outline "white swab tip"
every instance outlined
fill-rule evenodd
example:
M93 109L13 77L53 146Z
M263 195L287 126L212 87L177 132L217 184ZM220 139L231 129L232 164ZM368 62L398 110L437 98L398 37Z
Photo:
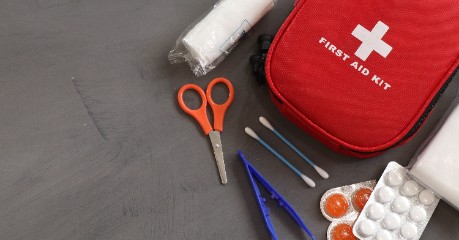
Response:
M321 168L317 166L314 166L315 170L317 171L319 175L323 177L324 179L328 179L329 178L329 174L324 170Z
M311 179L304 175L301 175L301 177L307 185L311 187L312 188L314 188L316 186L315 182Z
M247 127L246 126L245 131L249 136L250 136L258 140L259 138L258 136L251 128Z
M271 130L275 130L274 129L273 127L267 119L261 116L260 118L259 116L259 121L266 127Z

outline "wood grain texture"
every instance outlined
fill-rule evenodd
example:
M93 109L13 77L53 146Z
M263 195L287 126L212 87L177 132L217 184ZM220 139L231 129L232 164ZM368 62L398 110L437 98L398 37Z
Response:
M167 54L181 31L215 2L210 0L191 1L177 0L86 1L82 0L17 0L0 2L0 239L17 240L41 239L46 240L75 239L102 240L148 239L157 240L210 239L264 240L269 238L258 209L244 169L235 153L240 148L266 178L289 200L319 239L324 239L328 222L321 216L318 204L321 194L330 188L379 177L388 161L396 160L405 165L438 119L459 87L459 77L455 78L427 123L413 141L382 156L368 160L355 160L332 152L292 125L279 114L270 100L266 87L259 86L251 75L248 61L249 53L255 52L257 34L274 33L290 11L293 1L282 2L258 25L220 67L207 76L196 79L186 65L168 65ZM191 118L179 110L176 100L177 89L184 84L192 82L205 87L211 79L222 76L232 79L237 97L227 114L222 140L229 181L227 186L220 185L216 166L209 142ZM456 239L459 234L459 212L441 202L423 235L423 239ZM332 175L329 180L324 181L256 121L259 115L267 116L283 133ZM253 127L267 141L317 182L317 188L309 189L278 161L242 132L245 126ZM282 239L305 239L305 235L285 213L270 203L275 224Z

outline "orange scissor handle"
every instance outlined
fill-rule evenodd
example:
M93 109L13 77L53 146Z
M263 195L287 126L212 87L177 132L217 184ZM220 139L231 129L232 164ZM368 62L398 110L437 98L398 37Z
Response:
M199 86L192 84L187 84L183 86L179 89L178 96L178 102L182 110L197 120L205 134L207 135L213 130L207 116L207 101L206 96L204 92ZM198 109L194 110L190 109L185 103L183 99L184 92L188 90L193 90L199 93L200 97L201 97L202 103L200 107Z
M207 99L212 109L214 116L214 130L222 132L223 131L223 127L224 117L227 110L233 101L234 99L234 88L230 81L228 79L222 78L216 78L210 82L207 88L206 93ZM216 104L213 100L211 94L212 96L212 90L214 86L219 83L221 83L225 84L229 91L228 98L225 103L221 104Z

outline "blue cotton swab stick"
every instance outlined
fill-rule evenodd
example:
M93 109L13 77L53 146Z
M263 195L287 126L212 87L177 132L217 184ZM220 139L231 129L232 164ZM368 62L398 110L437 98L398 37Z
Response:
M329 178L329 174L324 170L318 166L311 160L306 156L289 141L281 134L276 130L274 128L265 117L260 117L259 120L265 127L269 129L291 148L302 158L317 171L319 175L323 177L324 179L328 179Z
M311 187L315 187L315 182L302 173L295 167L286 159L260 138L258 136L253 130L246 126L245 131L249 136L250 136L255 139L261 144L278 158L286 165L291 169L299 176L300 176L307 185Z

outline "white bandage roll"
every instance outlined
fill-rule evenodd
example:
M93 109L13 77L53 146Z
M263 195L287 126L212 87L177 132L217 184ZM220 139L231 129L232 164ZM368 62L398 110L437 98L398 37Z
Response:
M420 155L419 155L410 172L412 175L425 184L440 196L459 210L459 104L451 113L440 129L432 139Z
M216 5L212 11L190 30L182 40L184 45L190 53L195 61L196 61L203 67L210 65L223 54L227 54L229 50L239 39L243 35L263 17L268 12L274 7L274 0L222 0Z

